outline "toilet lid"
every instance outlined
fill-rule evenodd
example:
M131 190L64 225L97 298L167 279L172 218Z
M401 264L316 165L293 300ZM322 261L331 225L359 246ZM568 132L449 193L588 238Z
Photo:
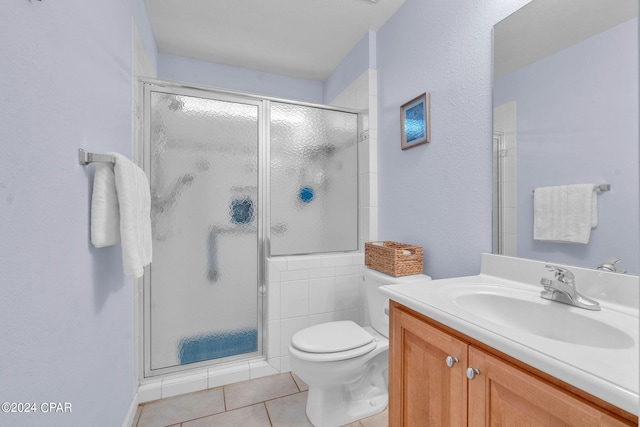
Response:
M302 351L313 353L330 353L346 351L364 346L370 343L374 340L372 336L361 327L352 321L335 321L321 324L309 327L298 332L293 336L291 342L294 347Z

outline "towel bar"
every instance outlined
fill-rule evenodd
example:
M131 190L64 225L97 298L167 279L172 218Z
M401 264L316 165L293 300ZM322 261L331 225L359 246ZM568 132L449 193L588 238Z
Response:
M602 192L609 191L611 190L611 185L609 184L602 184L598 185L594 185L594 190ZM532 190L532 193L536 192L534 191L536 190Z
M78 151L78 160L80 165L86 165L93 162L108 162L115 163L113 156L105 154L100 154L88 152L81 148Z

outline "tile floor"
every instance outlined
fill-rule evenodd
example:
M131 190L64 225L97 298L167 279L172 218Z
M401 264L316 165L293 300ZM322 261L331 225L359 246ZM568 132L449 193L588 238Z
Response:
M179 396L151 402L140 405L132 427L232 427L236 426L249 427L298 427L313 426L306 417L305 410L308 386L292 373L282 373ZM347 427L387 427L387 410L379 414L350 424Z

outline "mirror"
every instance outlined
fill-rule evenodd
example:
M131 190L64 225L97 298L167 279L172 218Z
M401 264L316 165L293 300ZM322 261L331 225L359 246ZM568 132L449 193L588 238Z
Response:
M638 95L638 0L534 0L494 26L493 90L494 214L494 253L592 268L612 257L620 258L617 269L639 274L640 253ZM533 240L534 189L542 187L585 183L610 185L610 191L597 191L597 226L591 230L587 244Z

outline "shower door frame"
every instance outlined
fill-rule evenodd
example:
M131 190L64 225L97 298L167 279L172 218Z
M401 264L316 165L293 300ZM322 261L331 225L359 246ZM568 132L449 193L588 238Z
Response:
M275 102L334 111L357 114L356 152L360 151L358 145L362 140L362 111L354 109L266 96L218 88L204 85L149 78L140 78L139 98L143 107L142 139L134 150L142 160L145 173L149 176L150 154L150 112L144 106L148 105L151 88L169 88L188 96L201 96L207 94L215 99L232 102L241 102L258 105L258 216L258 281L257 285L258 311L258 352L227 357L222 360L213 359L165 368L150 370L150 302L148 297L150 286L150 266L145 267L144 276L138 280L140 297L138 306L139 334L137 341L141 349L139 361L143 368L139 370L141 379L161 378L163 376L202 369L236 361L255 360L266 360L268 355L265 345L267 341L268 308L266 304L268 300L268 283L266 273L267 259L270 255L270 247L271 231L269 226L271 218L270 209L270 175L269 168L271 161L270 117L271 102ZM360 188L359 159L356 163L356 188ZM360 242L360 213L357 215L357 241ZM164 93L175 93L166 89Z
M266 256L266 245L265 224L268 224L266 216L266 180L268 141L265 137L268 117L265 116L265 105L263 101L257 98L210 88L189 86L173 82L153 79L140 79L143 99L143 137L142 150L143 168L146 174L150 177L151 153L151 113L150 104L151 92L158 92L183 96L191 96L225 102L238 103L257 107L258 138L256 147L257 153L257 186L258 212L256 216L257 226L257 276L256 281L257 317L257 350L253 352L240 354L161 368L151 369L151 300L150 296L151 288L151 266L145 267L145 273L142 279L143 283L142 343L144 351L143 370L144 378L148 378L219 365L236 361L262 358L264 354L266 312L265 308L266 296L265 272Z

